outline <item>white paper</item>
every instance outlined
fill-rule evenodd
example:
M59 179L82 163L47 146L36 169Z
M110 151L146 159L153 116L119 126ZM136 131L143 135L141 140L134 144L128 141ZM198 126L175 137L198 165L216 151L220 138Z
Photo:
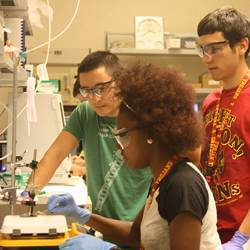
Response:
M77 205L88 205L88 197L86 184L83 181L77 185L73 186L63 185L49 185L43 188L42 192L45 192L44 196L50 196L54 194L58 194L69 193L73 196L75 201ZM42 197L42 195L39 196Z

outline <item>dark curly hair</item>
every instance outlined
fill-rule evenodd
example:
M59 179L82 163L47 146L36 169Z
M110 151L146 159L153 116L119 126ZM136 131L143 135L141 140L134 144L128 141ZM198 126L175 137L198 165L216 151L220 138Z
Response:
M201 124L198 119L197 115L194 110L194 104L195 96L192 87L186 83L181 74L175 70L165 68L165 69L154 66L152 64L142 65L138 63L132 67L121 69L113 73L119 90L118 94L122 99L120 107L120 112L125 112L133 119L137 121L141 126L145 128L147 132L152 138L157 140L163 148L172 153L178 153L195 148L201 144L202 140Z

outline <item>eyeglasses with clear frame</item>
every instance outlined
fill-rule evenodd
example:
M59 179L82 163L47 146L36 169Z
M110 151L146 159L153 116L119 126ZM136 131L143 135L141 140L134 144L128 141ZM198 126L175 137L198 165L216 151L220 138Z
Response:
M105 94L108 89L109 89L110 85L110 84L114 82L114 79L109 80L109 81L96 84L96 86L92 88L82 87L79 88L79 91L81 95L85 98L89 98L95 96L100 97Z
M197 50L198 54L202 59L205 55L206 56L210 57L215 55L219 53L225 45L226 45L230 42L227 40L223 40L225 41L222 41L211 43L205 45L201 45L197 44Z
M128 147L128 146L130 142L130 138L131 138L129 134L127 133L129 132L140 129L142 127L140 126L136 126L136 127L128 129L124 128L118 129L114 128L112 131L115 138L118 144L121 148L123 150Z

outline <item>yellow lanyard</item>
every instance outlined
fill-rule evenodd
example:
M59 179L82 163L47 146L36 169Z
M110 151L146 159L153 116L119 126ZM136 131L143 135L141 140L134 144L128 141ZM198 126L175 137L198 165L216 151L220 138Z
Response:
M149 206L151 205L153 198L154 194L158 188L162 180L168 175L174 164L179 158L179 156L175 155L174 155L166 164L159 175L153 183L151 189L150 194Z
M208 174L210 175L208 181L211 181L211 175L216 178L219 179L219 174L217 170L216 172L216 167L217 153L219 145L221 141L222 132L225 127L227 124L229 116L230 115L235 103L241 92L243 90L249 79L249 71L242 79L238 87L235 92L231 102L230 102L228 111L223 118L221 125L218 127L218 120L220 107L221 97L218 99L215 110L215 114L213 120L211 135L210 144L209 143L208 164L208 172L213 174ZM216 128L218 128L217 132Z
M178 155L174 155L166 164L159 175L153 183L151 189L149 196L150 200L149 200L147 209L149 208L152 203L154 194L158 188L161 182L170 172L173 166L177 161L180 157ZM141 250L145 250L145 249L141 244L140 249Z

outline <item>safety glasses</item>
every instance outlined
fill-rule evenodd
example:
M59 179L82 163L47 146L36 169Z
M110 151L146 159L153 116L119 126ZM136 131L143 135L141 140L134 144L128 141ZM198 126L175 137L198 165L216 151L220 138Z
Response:
M114 81L113 79L109 80L109 81L96 84L96 86L92 88L88 88L84 87L79 88L79 91L81 95L85 98L90 98L94 96L100 97L106 93L110 86Z
M130 142L130 138L131 138L129 134L129 132L136 130L141 129L141 126L136 126L136 127L128 129L125 128L117 129L116 128L112 130L112 131L117 142L121 148L123 150L128 147L128 146Z
M211 43L205 45L201 45L197 44L197 50L198 54L202 59L205 56L211 57L217 54L222 50L224 46L228 44L230 42L227 40L223 40L225 41L222 41Z

